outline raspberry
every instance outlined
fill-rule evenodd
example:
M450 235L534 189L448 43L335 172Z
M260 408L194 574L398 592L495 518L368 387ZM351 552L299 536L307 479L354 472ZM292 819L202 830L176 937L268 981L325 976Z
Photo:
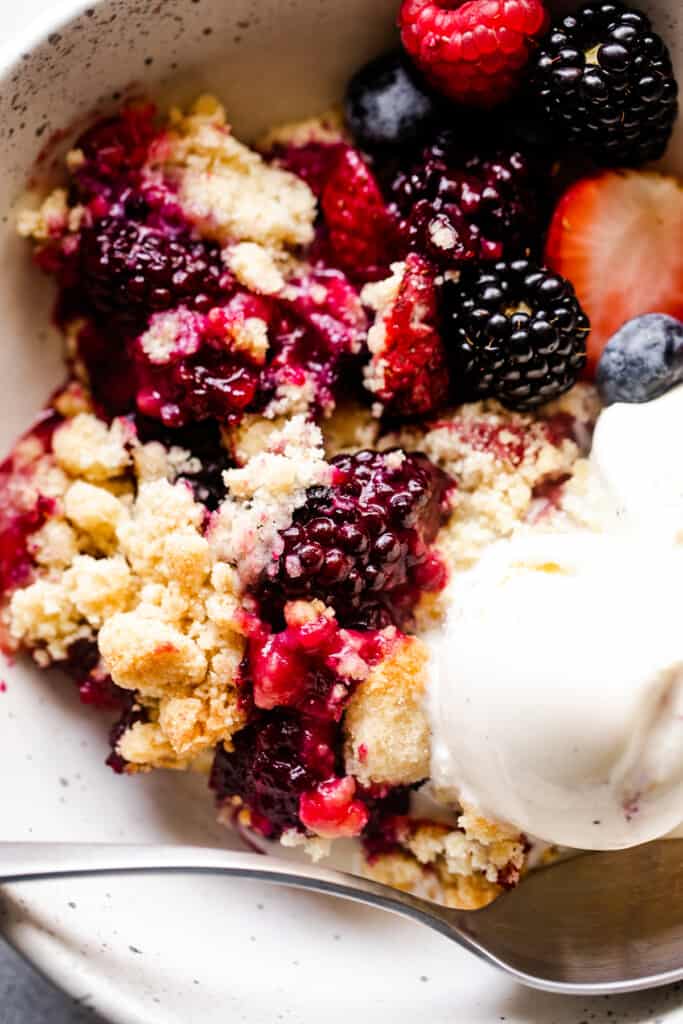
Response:
M412 609L423 591L438 590L446 583L442 564L430 548L446 512L451 479L420 453L405 455L401 452L381 453L367 450L333 459L333 487L310 487L305 504L296 511L292 525L280 533L285 548L276 562L267 570L259 588L263 611L274 621L278 622L286 601L297 597L319 598L334 609L340 624L365 629L408 622Z
M320 782L313 791L301 794L298 814L302 823L317 835L329 838L352 837L359 835L367 823L369 815L368 810L363 802L354 798L356 791L356 783L353 777L348 776Z
M249 809L251 827L266 837L277 838L287 829L303 830L299 814L300 795L315 789L318 783L334 778L338 737L334 723L320 719L307 718L290 711L276 710L259 713L253 721L233 737L233 750L228 753L222 745L217 748L210 783L220 803L236 797Z
M276 144L267 155L280 166L295 174L307 183L316 196L320 199L327 183L338 162L349 146L344 141L334 142L312 140L299 144Z
M231 281L222 264L219 247L216 243L179 236L171 238L132 220L116 217L106 217L81 232L80 247L81 284L86 298L97 313L139 323L144 321L150 313L184 303L206 312Z
M398 20L403 44L411 57L437 90L457 102L486 107L505 101L517 87L535 41L546 29L548 22L547 12L540 0L469 0L463 4L450 0L403 0Z
M548 270L524 260L496 263L489 268L465 268L458 282L447 282L444 288L444 330L452 363L452 383L459 399L494 396L511 409L528 410L561 395L575 383L586 362L586 340L590 327L570 282Z
M139 172L146 160L151 144L158 134L154 122L157 109L151 104L125 106L117 116L102 119L89 128L76 142L75 148L83 154L84 161L73 171L73 179L80 199L87 200L96 197L110 197L121 189L139 178Z
M458 134L446 131L435 137L409 171L399 171L390 184L389 191L400 218L399 231L407 248L421 252L441 265L450 266L473 260L494 260L521 254L537 244L538 215L535 183L529 161L516 149L503 149L487 152L483 147L475 153L463 148Z
M370 280L385 276L395 247L394 224L383 198L378 184L369 168L356 150L348 147L342 153L323 191L321 205L333 257L340 267L355 280Z
M367 384L384 404L389 414L402 416L423 415L435 410L444 402L448 394L449 378L446 356L440 333L437 293L434 270L426 260L416 254L410 254L407 259L405 272L395 301L383 318L381 332L382 348L374 348L367 374Z

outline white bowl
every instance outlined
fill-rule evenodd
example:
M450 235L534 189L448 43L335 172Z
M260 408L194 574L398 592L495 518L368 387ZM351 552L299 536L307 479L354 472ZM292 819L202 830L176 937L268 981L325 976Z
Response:
M569 1000L519 989L439 938L405 922L329 900L249 884L197 878L146 878L18 885L5 888L0 896L0 927L9 940L64 989L120 1024L166 1024L298 1021L346 1024L355 1017L381 1024L410 1024L422 1014L435 1024L507 1022L513 1024L637 1021L683 1021L683 996L675 989L611 1000ZM348 73L387 44L398 0L104 0L90 8L72 1L42 12L32 28L0 49L0 305L3 327L0 376L4 381L0 448L5 451L46 399L62 374L59 342L48 327L51 291L30 266L27 249L13 234L14 207L38 153L55 132L112 103L130 85L164 97L188 97L207 86L223 97L238 132L250 137L276 121L319 112L340 95ZM98 716L79 705L72 687L55 676L38 673L23 661L1 670L8 689L0 694L1 839L158 840L231 844L235 839L214 824L210 797L202 780L160 773L132 779L116 777L103 765L106 726ZM678 0L642 0L675 53L680 74L683 70L683 31ZM668 162L683 167L682 127ZM37 170L50 174L49 158Z

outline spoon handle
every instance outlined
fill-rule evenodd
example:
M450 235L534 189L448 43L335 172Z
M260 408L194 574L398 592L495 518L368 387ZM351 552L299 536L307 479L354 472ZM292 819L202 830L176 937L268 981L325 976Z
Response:
M329 894L393 912L420 922L459 942L471 951L481 952L459 933L451 911L372 880L309 864L301 864L259 854L193 846L42 842L0 842L0 884L54 878L120 874L173 873L223 874Z

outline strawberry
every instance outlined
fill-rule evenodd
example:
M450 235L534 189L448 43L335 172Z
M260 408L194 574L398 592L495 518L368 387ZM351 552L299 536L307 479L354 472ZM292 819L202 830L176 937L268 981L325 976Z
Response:
M395 299L372 330L368 340L372 356L366 375L366 386L373 391L391 414L402 416L422 415L432 412L444 402L448 393L449 377L445 351L439 328L438 303L434 267L420 255L411 252L406 259L405 270Z
M546 263L572 282L578 297L591 322L591 333L588 339L588 372L592 375L606 343L618 328L635 317L650 312L663 313L683 320L683 186L675 179L655 172L609 171L579 181L569 188L555 208L546 245Z
M394 227L392 218L385 204L379 187L371 171L359 153L350 146L341 152L339 159L324 188L321 201L322 211L328 229L333 258L355 280L371 280L383 276L392 258Z

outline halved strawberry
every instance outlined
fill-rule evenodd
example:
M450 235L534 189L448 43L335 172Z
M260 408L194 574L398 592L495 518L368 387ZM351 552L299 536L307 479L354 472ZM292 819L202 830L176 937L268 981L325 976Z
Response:
M553 215L546 246L546 263L573 283L578 297L591 322L591 331L588 341L588 373L593 373L604 346L615 331L626 321L645 313L661 312L683 319L683 184L675 179L655 172L609 171L582 180L571 186L561 199Z
M366 386L373 391L392 415L405 416L424 415L437 409L446 400L449 384L449 375L445 350L439 327L438 299L433 266L420 255L411 252L406 259L404 272L395 299L381 314L368 339L371 357L366 373Z
M322 212L329 232L330 245L337 263L353 279L362 281L376 279L384 275L392 259L394 244L394 224L373 173L355 149L348 147L341 152L337 163L324 188L321 201Z

